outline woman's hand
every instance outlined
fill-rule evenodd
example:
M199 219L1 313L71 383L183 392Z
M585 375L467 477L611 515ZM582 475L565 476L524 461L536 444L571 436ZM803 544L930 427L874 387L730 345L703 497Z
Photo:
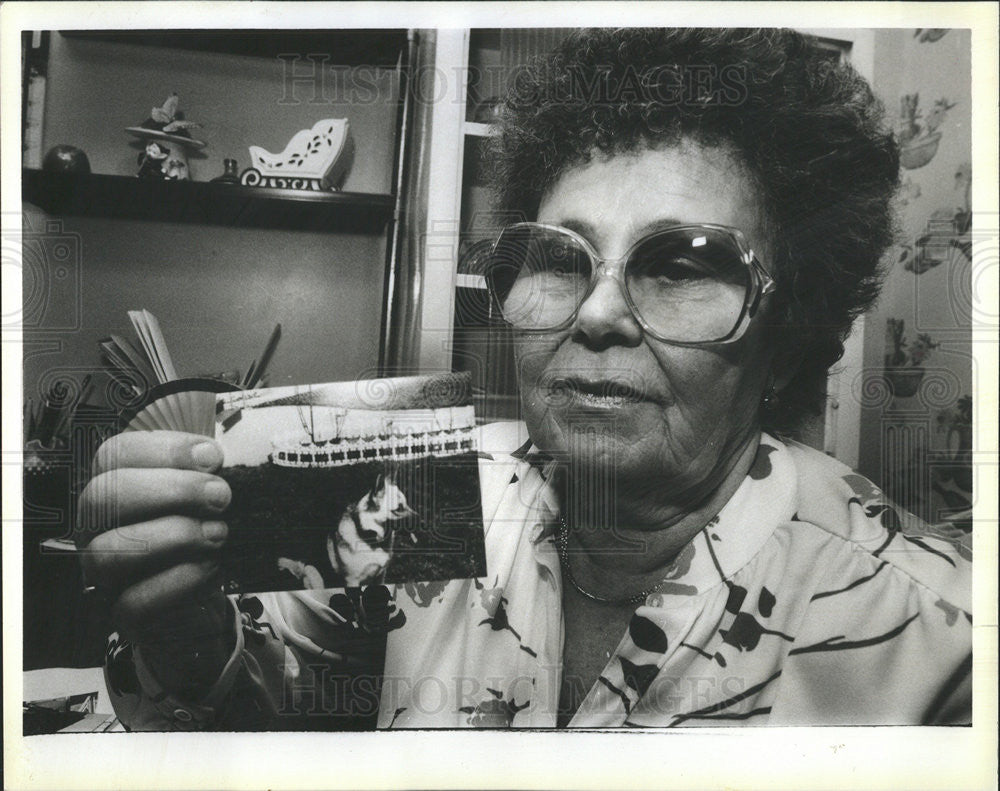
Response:
M75 541L81 555L85 581L109 600L113 625L126 637L142 645L153 664L173 671L174 679L160 678L166 689L193 691L210 685L224 665L234 642L233 622L225 596L212 582L228 529L222 517L232 495L227 482L214 474L221 466L224 456L218 444L204 436L164 431L121 433L101 445L95 458L93 476L81 495Z

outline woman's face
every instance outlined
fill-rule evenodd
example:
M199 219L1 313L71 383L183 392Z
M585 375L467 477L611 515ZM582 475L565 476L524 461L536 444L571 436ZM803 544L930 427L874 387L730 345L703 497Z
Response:
M762 344L760 322L755 322L740 340L732 344L698 348L673 346L647 336L631 314L616 281L601 277L570 327L557 333L517 333L515 337L523 412L534 444L582 470L613 471L619 484L649 488L659 495L682 500L712 491L728 471L728 463L757 428L757 414L772 358ZM662 224L713 223L741 229L760 260L767 265L771 248L761 234L762 218L750 179L724 150L685 143L677 147L599 158L565 172L543 198L537 221L571 228L586 238L603 258L620 259L632 244Z

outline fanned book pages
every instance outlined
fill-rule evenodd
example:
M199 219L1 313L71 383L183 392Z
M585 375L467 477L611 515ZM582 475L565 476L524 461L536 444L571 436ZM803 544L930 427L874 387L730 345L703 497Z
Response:
M129 311L128 315L160 383L174 380L178 378L157 320L153 315L146 310L140 311Z
M478 435L468 374L441 374L229 392L218 395L217 436L225 452L222 474L233 490L232 502L224 517L230 529L222 564L226 591L231 593L356 587L385 584L439 588L449 579L480 577L486 574L478 466Z
M259 361L253 361L238 386L225 380L202 377L179 378L157 318L147 310L129 311L128 315L139 341L140 349L126 339L113 334L98 343L108 372L132 397L130 404L121 411L120 420L124 431L169 430L215 436L215 395L255 384L261 380L281 336L280 324L275 327Z
M136 407L124 410L122 414L123 431L141 431L164 430L177 431L215 437L216 394L236 390L235 386L225 381L203 378L179 379L152 387L147 393L147 398Z

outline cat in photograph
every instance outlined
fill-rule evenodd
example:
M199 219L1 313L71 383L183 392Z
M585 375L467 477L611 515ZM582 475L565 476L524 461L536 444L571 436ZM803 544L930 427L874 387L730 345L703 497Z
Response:
M348 505L342 514L336 527L329 532L326 539L327 556L335 576L345 587L354 587L375 581L384 571L390 559L396 533L402 531L411 544L417 544L417 536L410 527L413 518L420 516L408 505L406 497L391 475L379 474L372 488L355 503ZM283 557L276 560L280 569L287 571L300 579L304 588L313 589L324 587L322 576L312 565Z

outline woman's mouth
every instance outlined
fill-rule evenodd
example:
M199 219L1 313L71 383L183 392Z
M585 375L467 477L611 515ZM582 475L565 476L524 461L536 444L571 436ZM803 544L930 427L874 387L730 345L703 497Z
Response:
M576 406L599 409L618 409L645 401L651 400L646 393L626 382L600 379L593 380L570 377L554 379L547 386L546 399L551 406Z

